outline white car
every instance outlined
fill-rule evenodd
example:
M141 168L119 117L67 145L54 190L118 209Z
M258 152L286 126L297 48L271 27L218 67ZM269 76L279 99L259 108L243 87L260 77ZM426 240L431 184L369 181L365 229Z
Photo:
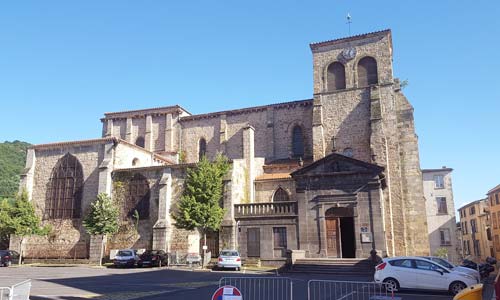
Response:
M477 283L479 283L481 279L480 274L478 271L470 268L461 266L457 266L451 263L447 260L439 257L429 256L422 256L422 258L425 258L430 260L449 269L450 269L464 273L474 276L477 280Z
M115 267L119 267L123 266L128 267L134 267L138 261L139 259L138 254L137 256L137 251L133 249L122 249L124 250L119 250L116 255L113 262Z
M240 255L237 250L222 250L219 255L217 266L219 268L234 268L239 271L241 268L241 259Z
M449 291L453 296L463 289L477 283L477 279L472 275L447 268L422 257L396 257L392 258L385 258L380 264L375 267L374 281L380 283L385 283L388 291L397 291L400 289L411 289L440 290Z

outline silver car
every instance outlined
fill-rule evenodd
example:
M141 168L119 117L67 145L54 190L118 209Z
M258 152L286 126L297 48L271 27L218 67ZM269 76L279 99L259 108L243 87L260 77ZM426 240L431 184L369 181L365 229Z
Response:
M432 256L421 256L424 258L428 259L445 267L452 270L468 274L476 278L478 283L480 282L480 275L478 271L476 270L461 266L457 266L451 263L447 260L443 258Z
M241 268L241 258L239 252L236 250L222 250L220 253L217 264L218 268L233 268L237 270L238 272Z

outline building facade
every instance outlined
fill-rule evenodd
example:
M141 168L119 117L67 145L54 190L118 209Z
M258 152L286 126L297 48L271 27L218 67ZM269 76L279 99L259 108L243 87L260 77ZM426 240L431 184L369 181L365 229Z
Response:
M453 169L444 167L440 169L426 169L422 170L427 219L427 224L430 246L431 255L435 255L439 249L446 249L449 261L458 262L462 253L457 252L456 222L451 173Z
M489 256L493 256L493 247L491 239L488 199L482 199L470 203L458 209L460 216L462 235L463 250L464 256L477 260L484 260Z
M494 257L498 260L500 260L500 185L498 185L492 189L488 191L487 195L489 203L491 225L493 241Z
M311 45L313 61L313 98L269 105L195 115L178 106L109 113L102 118L102 139L37 145L30 148L21 186L28 190L44 222L53 224L56 233L48 237L30 239L26 247L28 257L35 249L29 245L45 245L45 249L57 248L61 255L81 248L82 257L90 257L94 247L92 240L82 228L81 219L97 194L105 191L121 204L123 222L119 232L108 240L108 248L135 247L160 249L181 254L199 250L199 233L177 228L172 217L182 193L186 169L193 166L203 155L212 160L217 153L223 153L231 160L232 166L225 183L223 204L227 211L220 230L210 235L209 246L215 254L222 248L239 248L243 257L255 257L270 263L280 263L288 250L299 250L307 257L368 257L371 250L376 249L385 256L429 254L428 234L421 230L426 224L424 196L412 107L402 92L398 80L393 77L393 53L391 31L385 30ZM131 221L132 212L137 210L140 217L135 227Z

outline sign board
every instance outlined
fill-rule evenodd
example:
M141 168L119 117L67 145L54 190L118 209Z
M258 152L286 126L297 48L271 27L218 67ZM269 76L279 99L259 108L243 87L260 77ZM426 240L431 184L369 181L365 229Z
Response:
M235 287L233 286L225 285L227 286L220 287L216 290L211 299L214 300L242 300L241 292Z
M362 231L361 236L361 242L364 243L371 243L372 241L372 234L369 232L367 232L363 233Z

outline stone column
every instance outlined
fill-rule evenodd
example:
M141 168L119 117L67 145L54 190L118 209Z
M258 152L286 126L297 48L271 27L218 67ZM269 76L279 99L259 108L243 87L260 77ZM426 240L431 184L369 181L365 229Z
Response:
M113 171L113 165L114 143L110 142L103 145L104 156L103 160L99 166L98 171L99 171L98 188L98 193L105 193L110 196L112 195L112 179L111 175Z
M326 224L324 207L325 206L321 205L318 208L319 212L318 219L319 228L320 246L320 257L327 257L327 241Z
M268 107L267 110L267 120L266 141L267 147L266 154L266 158L273 159L274 159L275 155L275 148L274 139L275 141L274 132L274 108L272 107Z
M113 135L113 120L111 119L109 119L104 121L105 122L104 127L105 125L105 137L112 137Z
M169 213L172 201L172 184L171 169L165 169L160 180L159 185L159 196L158 219L153 228L153 249L157 249L162 250L169 252L170 248L170 241L169 239L171 235L171 218Z
M164 132L165 144L164 142L166 152L173 152L177 149L174 148L174 139L175 135L174 124L175 120L171 113L170 113L165 116L165 128Z
M154 147L152 129L152 117L151 115L147 115L146 117L146 121L145 140L145 149L150 151L154 151Z
M30 148L27 151L26 161L25 168L22 173L19 186L19 191L22 192L24 188L28 194L29 199L31 200L32 198L33 187L34 181L34 174L36 162L36 158L35 149Z
M221 228L219 232L219 247L223 248L225 247L239 250L239 242L237 239L238 234L237 230L237 223L234 217L234 202L232 196L232 178L234 173L232 168L229 172L228 178L224 182L223 206L226 210L223 220L221 224Z
M245 196L249 203L253 203L255 199L254 198L254 182L255 172L254 141L254 133L255 129L249 125L243 129L243 157L245 161L246 172L245 177L246 194Z
M322 103L321 95L315 95L313 105L313 119L312 123L313 127L312 129L313 133L313 157L314 161L321 159L325 156L325 143L323 127Z
M134 141L132 139L132 120L130 117L126 119L126 141L130 143L134 143Z
M219 140L219 144L220 149L219 149L222 153L226 153L227 132L227 128L226 115L224 114L220 116L220 121Z
M104 246L107 240L105 235L91 235L90 243L89 256L89 262L95 264L101 264L101 258L103 257L104 253Z

